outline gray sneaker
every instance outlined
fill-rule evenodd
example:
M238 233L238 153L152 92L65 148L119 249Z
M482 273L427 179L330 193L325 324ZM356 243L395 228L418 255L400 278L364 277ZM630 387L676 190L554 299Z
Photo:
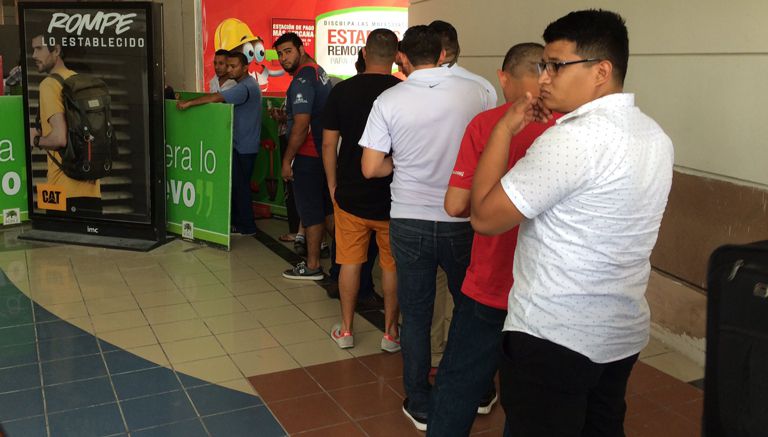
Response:
M284 278L298 280L321 280L325 277L321 266L316 269L309 269L307 266L305 261L301 261L294 267L283 272L282 275Z

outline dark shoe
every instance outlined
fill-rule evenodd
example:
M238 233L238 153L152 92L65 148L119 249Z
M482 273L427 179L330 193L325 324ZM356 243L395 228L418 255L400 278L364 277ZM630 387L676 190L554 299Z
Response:
M321 244L320 257L322 259L326 259L330 258L330 247L326 242L322 242Z
M251 230L244 230L237 227L232 227L232 231L230 232L234 235L245 236L251 236L255 235L256 231L255 229Z
M306 241L303 235L300 239L298 235L296 236L294 243L294 250L298 256L306 257L307 255L307 248Z
M287 279L304 280L321 280L325 277L321 267L314 269L309 269L304 261L301 261L294 267L283 272L282 276Z
M426 431L428 422L426 414L420 414L413 412L408 409L408 399L406 398L403 403L402 410L407 418L413 423L417 430Z
M376 311L383 310L384 306L384 302L383 298L374 292L370 297L363 299L358 299L356 306L356 311L361 312L372 311Z
M477 410L478 414L486 415L490 413L494 404L498 401L498 397L495 389L486 395L481 401L480 405Z

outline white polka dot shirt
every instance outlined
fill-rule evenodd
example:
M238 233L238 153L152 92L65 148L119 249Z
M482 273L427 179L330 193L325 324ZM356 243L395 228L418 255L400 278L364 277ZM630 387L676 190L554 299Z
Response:
M502 186L513 203L527 219L521 224L513 269L515 280L510 296L504 331L519 331L554 342L582 354L597 363L613 362L639 352L649 342L650 314L645 294L650 271L649 257L655 244L671 184L674 155L671 140L656 123L634 106L634 94L612 94L590 102L567 114L535 141L525 156L501 179Z

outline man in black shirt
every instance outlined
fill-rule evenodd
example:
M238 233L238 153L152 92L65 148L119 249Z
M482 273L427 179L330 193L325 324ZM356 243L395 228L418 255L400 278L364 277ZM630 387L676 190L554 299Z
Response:
M375 232L380 252L379 259L382 271L382 285L385 303L385 332L381 342L382 351L395 352L400 350L399 342L396 273L389 243L389 214L391 201L390 188L392 177L365 179L361 169L362 148L358 144L374 101L383 91L401 82L391 74L397 50L397 36L389 29L376 29L369 34L363 53L366 67L363 73L339 83L330 93L323 116L323 148L322 155L329 191L334 202L334 216L336 232L336 262L341 265L339 280L342 321L332 327L331 336L341 348L349 348L354 346L352 327L362 264L366 261L371 234ZM341 146L337 148L341 136Z

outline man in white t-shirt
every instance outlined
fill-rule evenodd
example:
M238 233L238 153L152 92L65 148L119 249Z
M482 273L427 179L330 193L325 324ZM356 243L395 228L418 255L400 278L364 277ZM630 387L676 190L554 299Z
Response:
M447 22L439 20L436 20L428 25L440 35L443 49L446 54L441 66L447 68L455 75L475 81L481 85L486 93L485 106L484 110L488 110L496 107L498 98L497 93L493 85L487 79L464 68L458 65L458 60L460 52L460 47L457 32L453 25Z
M226 50L220 49L215 52L213 64L214 66L215 76L209 81L209 93L217 93L233 87L238 84L236 81L230 78L227 69L227 59L229 52Z
M439 35L426 25L409 27L400 44L401 57L408 80L384 91L375 101L359 143L364 149L361 163L363 175L368 178L386 176L393 172L390 232L391 249L395 260L402 320L401 341L404 366L404 384L406 395L403 411L419 430L426 430L428 403L431 387L428 381L430 366L430 330L435 294L437 266L446 272L450 291L455 300L463 298L460 289L469 261L473 232L466 218L455 218L448 215L443 206L444 197L465 128L471 119L484 109L485 92L476 82L456 76L438 65L443 52Z
M672 180L673 145L661 128L634 105L634 95L622 93L628 58L628 35L623 19L617 14L599 9L573 12L550 24L544 32L545 51L539 64L541 100L534 105L530 96L517 102L497 124L478 165L471 195L471 218L476 232L494 235L520 224L513 271L515 281L510 293L503 343L503 360L500 370L501 401L507 415L507 431L514 436L623 436L626 384L633 366L648 340L650 313L644 296L650 272L649 258L656 241ZM532 144L526 155L508 173L503 159L510 137L520 131L542 107L565 114Z

